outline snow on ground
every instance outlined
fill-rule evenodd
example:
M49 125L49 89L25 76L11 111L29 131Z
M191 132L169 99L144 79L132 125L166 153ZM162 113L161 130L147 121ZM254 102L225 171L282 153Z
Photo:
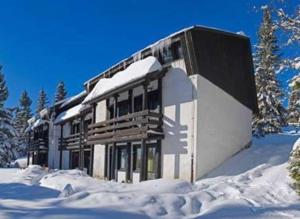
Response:
M16 160L12 162L11 162L10 166L12 167L19 168L26 168L27 166L27 157L22 157L20 158L19 158Z
M254 218L300 218L300 200L290 186L288 174L286 168L289 154L299 135L283 134L270 136L266 138L255 140L252 147L243 151L226 162L220 167L212 172L204 179L199 180L195 185L179 180L158 180L148 181L137 184L123 184L98 180L90 177L78 170L53 170L47 171L38 166L31 166L25 170L11 169L0 169L0 218L88 218L169 218L173 219L180 218L241 218L245 219Z

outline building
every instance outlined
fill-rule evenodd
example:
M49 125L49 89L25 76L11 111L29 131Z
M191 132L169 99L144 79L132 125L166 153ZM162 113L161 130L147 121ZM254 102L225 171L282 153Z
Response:
M50 148L57 151L50 156L48 160L59 157L58 162L48 162L50 167L55 165L65 169L78 167L87 171L91 176L122 182L136 182L159 178L181 179L194 181L202 177L237 152L251 144L251 128L252 114L257 112L257 103L250 41L247 37L210 28L195 26L180 31L145 48L86 82L84 95L80 95L71 105L61 106L53 123L53 129L60 130L59 141Z

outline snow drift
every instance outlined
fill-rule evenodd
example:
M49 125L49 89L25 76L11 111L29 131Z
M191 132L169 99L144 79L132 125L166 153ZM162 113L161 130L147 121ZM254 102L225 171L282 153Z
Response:
M0 181L0 218L117 218L168 218L172 219L181 218L264 218L270 219L279 218L300 218L300 211L299 198L291 187L287 169L287 162L294 143L300 135L283 134L270 136L260 139L255 139L253 146L243 151L212 172L204 179L200 180L194 185L182 180L169 180L163 179L148 181L136 184L125 184L109 181L104 181L92 178L79 170L54 170L49 172L38 166L31 166L25 170L18 171L14 169L0 169L1 176Z

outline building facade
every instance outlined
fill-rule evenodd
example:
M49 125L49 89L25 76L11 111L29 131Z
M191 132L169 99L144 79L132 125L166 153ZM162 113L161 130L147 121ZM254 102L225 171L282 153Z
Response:
M160 178L182 179L194 182L218 166L227 159L245 147L251 145L251 126L252 114L257 112L257 103L250 41L248 37L213 29L195 26L180 31L145 48L86 82L84 93L68 100L56 109L55 119L51 120L49 126L53 134L48 139L54 143L49 145L48 167L62 169L79 168L96 177L121 182L135 182Z

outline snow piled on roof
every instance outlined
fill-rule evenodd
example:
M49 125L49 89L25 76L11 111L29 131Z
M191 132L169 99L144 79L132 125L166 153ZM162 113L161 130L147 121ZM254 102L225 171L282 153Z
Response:
M151 56L148 57L144 59L133 63L124 70L117 73L111 78L104 78L99 80L95 87L85 99L82 103L87 103L93 99L98 97L106 93L122 86L130 82L143 77L147 75L148 73L161 70L162 68L161 64L159 62L155 57Z
M67 98L63 104L62 103L61 107L64 107L69 104L81 97L85 95L86 95L86 91L82 91L82 92L78 94L71 97Z
M57 118L55 119L54 124L56 124L69 119L74 117L78 115L79 115L81 110L85 108L84 107L82 104L78 104L80 105L77 105L59 114Z

